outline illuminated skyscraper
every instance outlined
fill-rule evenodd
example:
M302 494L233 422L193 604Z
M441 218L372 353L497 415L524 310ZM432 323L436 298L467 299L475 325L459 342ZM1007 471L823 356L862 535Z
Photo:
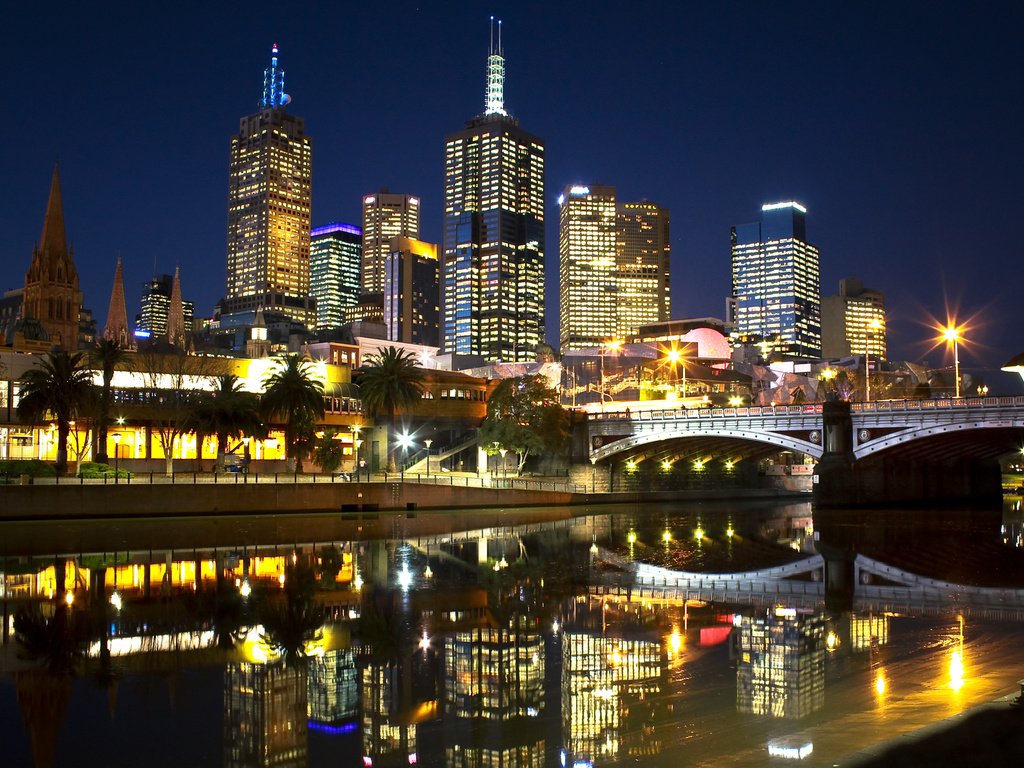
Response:
M165 274L155 276L144 284L140 305L140 311L135 320L136 328L135 337L141 339L159 339L168 335L168 322L171 311L171 302L174 286L174 276ZM181 301L183 333L191 333L193 325L194 304L189 301Z
M278 311L312 328L315 319L314 303L309 296L310 272L310 230L312 141L305 132L304 121L285 112L291 97L284 93L284 71L278 67L278 48L274 44L271 65L265 70L260 112L241 118L239 133L231 139L229 170L226 313L251 312L261 307Z
M591 348L612 340L625 340L636 334L641 326L669 319L669 212L653 203L623 203L617 201L615 187L591 185L572 185L560 197L560 345L563 350Z
M383 299L384 319L388 340L432 346L438 346L439 318L439 269L437 257L437 245L404 237L396 237L391 240L390 251L385 261L385 278Z
M383 188L377 193L363 196L362 294L378 294L384 292L384 263L390 251L391 239L397 237L420 239L420 201L418 197L406 194L390 193L387 188Z
M307 700L307 672L305 667L240 662L226 665L224 675L224 765L228 768L298 768L308 765Z
M444 352L468 355L480 355L489 361L532 361L536 346L544 340L544 146L541 139L523 130L504 107L504 63L500 21L496 39L493 32L487 62L487 82L484 113L468 121L465 129L445 137L445 192L442 263L442 345Z
M317 328L337 328L344 324L344 310L358 303L360 292L360 265L362 254L362 231L359 227L342 223L332 223L311 230L310 257L310 292L316 302Z
M875 362L886 359L885 308L884 295L879 291L864 287L860 280L851 277L840 280L839 294L822 298L822 356L828 358L866 354Z
M770 344L772 351L804 357L820 357L821 351L819 255L817 248L806 241L805 207L795 201L762 205L762 221L731 228L731 239L733 296L736 300L735 332L742 336L758 336Z

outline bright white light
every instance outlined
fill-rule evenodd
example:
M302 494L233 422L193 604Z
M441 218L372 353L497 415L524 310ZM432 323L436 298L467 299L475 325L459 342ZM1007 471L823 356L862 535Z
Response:
M110 598L110 602L116 611L121 611L123 603L122 598L119 592L115 590L112 594Z
M565 199L564 195L560 194L557 199L558 205L560 206L564 205Z
M412 582L412 573L409 571L407 566L403 565L402 569L398 575L399 586L404 590L408 590Z
M243 598L248 598L250 595L252 590L251 586L248 581L249 580L244 580L240 586L239 591Z
M807 213L807 209L802 205L794 201L786 201L788 202L783 202L771 204L766 204L762 206L762 211L768 211L791 207L796 209L803 213Z
M430 647L430 640L425 631L419 642L419 648L424 651L427 651Z
M71 606L74 602L75 597L73 591L68 590L65 594L65 601L68 606Z
M570 195L586 195L590 194L590 190L588 186L579 185L575 185L570 188Z
M801 760L805 758L813 752L813 744L808 742L798 746L787 744L769 742L768 747L769 756L787 759L796 759Z

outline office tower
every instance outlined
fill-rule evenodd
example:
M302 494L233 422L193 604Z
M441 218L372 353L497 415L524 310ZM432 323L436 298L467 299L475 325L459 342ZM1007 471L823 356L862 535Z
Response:
M143 291L140 304L140 312L136 317L136 337L146 339L159 339L168 335L172 299L175 277L165 274L156 276L143 285ZM193 302L181 300L182 326L184 333L191 333L193 325Z
M617 207L617 241L616 245L618 300L618 325L617 338L626 339L637 333L641 326L667 321L670 316L670 211L652 202L643 201L638 203L620 202Z
M384 304L384 323L386 327L388 340L432 346L438 346L439 326L439 266L437 256L438 245L404 237L394 237L390 243L390 251L385 261Z
M316 328L337 328L344 324L344 310L357 304L360 294L360 263L362 256L362 230L356 226L335 222L312 230L310 242L310 292L316 303Z
M307 697L308 693L307 668L300 665L266 664L242 662L227 664L224 673L224 714L223 721L224 765L228 768L296 768L308 765Z
M358 718L359 708L359 689L355 655L352 650L329 650L323 656L308 659L308 706L309 728L332 733L340 730L340 724Z
M114 279L103 337L109 341L114 342L123 349L129 348L134 344L128 324L121 258L118 256Z
M635 335L641 326L669 319L669 212L652 202L629 203L617 201L615 187L591 185L572 185L560 197L560 343L563 350L592 348L614 340L623 341Z
M500 22L496 40L493 33L487 61L487 83L484 113L468 121L464 129L445 137L445 188L442 267L442 345L444 352L465 355L480 355L488 361L532 361L536 346L544 340L544 146L541 139L525 131L504 107L504 63Z
M885 301L883 292L864 287L860 280L850 277L840 280L838 295L822 298L821 312L822 356L828 358L867 354L875 362L886 358Z
M737 632L737 647L739 654L737 666L737 712L785 718L799 719L820 709L824 703L825 618L823 614L808 615L779 606L760 616L743 616Z
M284 93L284 71L278 67L278 48L274 44L271 65L265 70L263 93L258 112L242 118L238 134L231 139L229 171L227 252L227 290L224 308L226 313L251 312L261 307L279 312L310 327L315 323L315 306L309 295L309 272L312 141L305 131L304 121L286 112L290 97Z
M563 351L595 347L618 337L616 267L616 244L617 234L616 195L614 187L576 185L566 188L560 199L559 257L560 267L560 346Z
M375 193L363 196L362 288L362 293L375 294L384 292L384 263L390 250L391 238L404 237L415 239L420 238L420 201L418 197L406 194L391 193L386 187Z
M795 356L818 358L821 353L819 251L806 240L805 207L795 201L762 205L762 221L731 228L731 238L733 295L736 299L736 334L758 337L769 344L772 351Z
M54 165L48 202L39 243L33 252L33 257L25 278L22 315L25 320L36 320L49 336L50 345L72 351L78 349L79 333L79 321L82 305L82 296L72 248L67 245L58 167Z

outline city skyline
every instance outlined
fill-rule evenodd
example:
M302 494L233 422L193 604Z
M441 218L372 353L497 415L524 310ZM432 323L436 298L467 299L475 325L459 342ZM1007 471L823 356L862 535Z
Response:
M265 66L268 45L279 42L297 107L318 142L312 224L357 220L362 195L382 185L423 196L423 239L440 242L442 184L439 145L445 133L479 110L480 74L486 58L486 13L504 19L509 73L505 102L546 145L547 336L557 337L556 193L579 180L616 184L623 199L653 199L673 211L673 317L721 316L729 287L729 228L772 199L800 199L812 218L810 238L821 250L822 291L831 293L840 278L854 276L887 294L889 356L949 364L946 350L928 351L935 334L925 326L946 321L946 298L960 323L978 315L961 353L964 367L994 369L1020 351L1016 329L1022 320L1011 280L978 264L1017 263L1020 249L1010 234L1020 141L1012 129L1021 106L1004 95L1021 56L1009 33L1021 9L994 8L982 19L965 12L921 14L922 5L895 8L880 27L871 17L801 5L789 25L750 9L672 10L639 20L637 40L612 53L613 17L602 10L584 21L564 9L498 4L478 12L438 12L400 5L393 22L398 31L448 29L461 43L443 56L398 52L399 62L415 69L401 85L363 74L359 46L341 55L322 43L329 18L301 9L288 19L246 20L228 35L230 14L215 14L203 30L192 29L186 13L167 21L167 41L131 42L76 10L36 30L34 11L19 8L12 56L26 71L20 89L53 96L17 105L24 121L35 128L6 159L13 190L4 207L2 290L19 287L32 252L53 159L60 156L66 220L86 300L102 328L116 256L123 255L128 306L138 305L137 285L179 263L199 316L209 315L223 285L226 160L222 142L256 105L252 74ZM61 116L94 100L107 102L137 128L133 136L105 136L106 121L87 113L71 131ZM179 82L201 74L201 122L168 105ZM71 58L88 54L101 49L105 78L69 70ZM609 54L588 57L594 77L572 78L566 64L595 48ZM612 73L630 86L599 94L594 83ZM762 87L765 79L794 76L792 92ZM722 30L735 35L736 55L717 50ZM162 138L187 122L189 140L175 144ZM360 113L335 111L352 98L368 106ZM662 75L639 81L652 55ZM376 11L362 9L352 21L374 24ZM401 152L384 151L404 136ZM758 119L738 119L750 108ZM955 30L957 46L943 43Z

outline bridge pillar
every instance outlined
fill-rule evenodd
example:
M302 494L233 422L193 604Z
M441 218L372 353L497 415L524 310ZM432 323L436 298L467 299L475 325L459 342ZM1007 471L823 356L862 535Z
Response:
M825 506L843 506L856 502L856 486L853 468L853 430L850 403L846 401L835 400L825 402L823 409L823 424L822 435L824 452L814 471L813 486L815 503Z

